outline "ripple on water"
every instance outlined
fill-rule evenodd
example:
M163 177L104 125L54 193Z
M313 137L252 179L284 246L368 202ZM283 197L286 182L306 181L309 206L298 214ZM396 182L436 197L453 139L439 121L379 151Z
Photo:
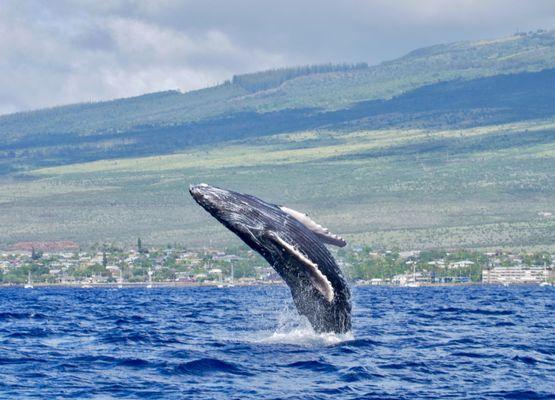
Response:
M381 379L385 377L385 375L377 372L370 372L367 367L359 366L354 366L356 367L351 367L346 370L348 371L341 373L340 379L346 382L354 382L363 381L371 379Z
M333 372L337 371L337 368L331 364L326 362L314 360L307 360L305 361L298 361L285 365L285 367L300 369L308 370L318 372Z
M251 375L250 373L237 365L232 363L213 358L203 358L179 364L173 368L173 371L178 374L184 374L204 376L206 375L219 374L246 375L245 376Z

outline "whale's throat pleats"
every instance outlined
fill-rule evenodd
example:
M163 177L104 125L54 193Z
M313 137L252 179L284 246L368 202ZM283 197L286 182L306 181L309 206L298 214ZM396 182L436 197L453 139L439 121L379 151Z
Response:
M328 279L320 270L317 264L314 262L294 245L289 243L281 237L276 232L268 232L267 236L271 239L287 253L305 266L309 279L314 286L330 304L333 301L335 293L333 287Z
M341 247L343 247L347 244L344 239L339 236L332 233L326 228L320 225L313 220L307 215L303 213L284 206L278 206L281 210L292 217L314 233L323 241L326 243Z

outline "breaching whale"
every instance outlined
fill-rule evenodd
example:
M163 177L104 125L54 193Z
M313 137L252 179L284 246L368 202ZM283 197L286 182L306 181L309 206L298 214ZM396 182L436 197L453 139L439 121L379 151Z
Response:
M316 332L326 332L345 333L351 330L351 296L349 286L341 271L325 244L330 244L342 247L347 244L342 238L331 233L302 213L283 206L273 205L253 196L202 184L190 186L189 191L195 201L254 250L263 256L289 286L295 305L300 314L306 316Z

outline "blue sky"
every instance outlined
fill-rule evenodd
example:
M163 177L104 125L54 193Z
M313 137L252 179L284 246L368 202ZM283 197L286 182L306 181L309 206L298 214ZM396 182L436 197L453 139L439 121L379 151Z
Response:
M0 114L76 102L126 97L166 89L192 90L215 84L229 78L234 74L284 66L329 62L350 62L365 61L372 64L397 57L415 48L445 42L507 36L519 30L555 29L555 0L346 0L338 1L316 0L159 0L155 1L125 0L104 1L98 0L0 0Z

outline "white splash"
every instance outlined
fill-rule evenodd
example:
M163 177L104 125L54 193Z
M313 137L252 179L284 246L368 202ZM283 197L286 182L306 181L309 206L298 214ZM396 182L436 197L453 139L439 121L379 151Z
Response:
M325 345L323 346L335 345L347 341L353 340L354 338L351 332L345 334L327 333L316 333L311 327L307 329L303 328L294 329L287 332L275 332L268 336L257 341L258 343L267 344L289 344L303 346L318 346Z
M277 328L274 332L268 331L261 331L254 334L246 340L250 342L264 344L287 344L308 347L328 346L338 344L347 341L355 340L352 331L344 334L330 333L318 333L314 331L307 318L299 315L296 311L288 309L283 311L280 315Z

